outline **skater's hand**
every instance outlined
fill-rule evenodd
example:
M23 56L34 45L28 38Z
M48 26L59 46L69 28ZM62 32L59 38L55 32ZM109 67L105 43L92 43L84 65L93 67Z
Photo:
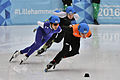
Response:
M37 24L40 25L41 25L41 21L37 21Z
M82 38L85 39L86 39L86 37Z
M81 35L82 38L85 39L86 39L86 36L85 35Z
M38 29L34 29L33 32L34 32Z
M44 26L44 22L38 21L37 22L38 26L39 26L43 28Z
M69 25L69 28L72 28L72 25Z

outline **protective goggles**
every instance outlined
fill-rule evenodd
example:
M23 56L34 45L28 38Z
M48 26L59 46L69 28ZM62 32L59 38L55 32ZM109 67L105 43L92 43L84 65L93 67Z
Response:
M54 26L59 26L59 23L53 23Z

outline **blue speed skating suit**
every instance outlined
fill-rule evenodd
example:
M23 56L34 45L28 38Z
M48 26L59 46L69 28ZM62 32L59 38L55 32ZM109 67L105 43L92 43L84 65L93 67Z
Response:
M57 30L55 30L50 27L50 23L49 22L45 22L44 24L43 22L43 26L39 26L37 29L35 40L35 42L30 46L20 51L22 54L27 53L28 58L33 52L41 47L44 43L48 41L53 34L56 33L60 32L61 30L60 26L58 26Z

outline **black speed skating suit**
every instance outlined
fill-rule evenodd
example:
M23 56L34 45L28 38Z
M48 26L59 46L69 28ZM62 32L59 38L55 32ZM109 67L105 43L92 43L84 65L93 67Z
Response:
M72 28L69 27L70 24L69 24L65 27L66 26L63 27L64 33L64 37L63 48L62 49L51 62L51 63L56 64L58 64L61 60L63 58L74 56L74 55L79 54L80 42L80 38L78 37L73 36L73 32ZM71 51L70 49L70 45L72 49ZM63 23L65 22L63 21L62 21ZM67 20L67 17L66 18ZM73 19L74 21L74 18ZM66 22L66 24L67 24L67 23Z

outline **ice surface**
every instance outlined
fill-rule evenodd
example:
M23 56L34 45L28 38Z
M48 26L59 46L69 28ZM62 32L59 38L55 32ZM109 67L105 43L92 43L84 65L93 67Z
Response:
M24 48L32 44L34 40L35 33L31 31L38 26L34 25L21 25L19 26L1 26L0 29L0 80L119 80L120 72L120 25L97 25L99 26L94 25L90 25L90 28L93 34L91 38L89 39L81 39L81 43L80 54L77 55L73 57L65 59L62 60L60 64L58 64L54 70L52 68L48 73L44 72L44 70L49 61L53 59L58 52L62 49L62 42L58 44L54 43L51 48L40 56L37 57L35 56L36 52L23 64L19 66L19 58L18 58L11 63L8 62L12 54L15 50L19 50ZM90 78L85 78L84 76L85 72L90 74Z

